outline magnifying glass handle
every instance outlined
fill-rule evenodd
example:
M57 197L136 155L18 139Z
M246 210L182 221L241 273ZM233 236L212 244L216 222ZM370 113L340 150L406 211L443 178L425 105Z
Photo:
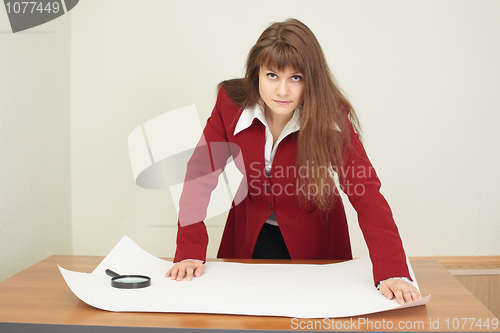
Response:
M120 276L119 274L109 269L105 269L107 270L105 271L107 275L112 277L116 277Z

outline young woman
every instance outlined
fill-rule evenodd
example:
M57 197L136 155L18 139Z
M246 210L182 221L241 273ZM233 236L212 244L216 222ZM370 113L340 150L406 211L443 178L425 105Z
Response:
M211 190L215 188L218 177L228 157L232 155L245 176L228 216L218 254L220 258L352 259L346 216L335 183L335 176L358 214L358 220L370 253L375 284L389 300L395 296L400 304L421 298L420 293L412 284L402 243L389 206L379 191L380 182L365 152L358 135L359 127L355 111L337 86L329 70L319 43L309 28L296 19L269 25L248 54L245 78L221 82L216 104L204 130L203 137L189 162L186 180L181 198L175 264L165 275L178 280L200 277L204 271L208 238L204 221Z

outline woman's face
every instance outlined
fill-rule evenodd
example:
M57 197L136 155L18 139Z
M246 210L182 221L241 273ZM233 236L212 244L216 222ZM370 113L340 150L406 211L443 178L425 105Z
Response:
M295 109L300 105L301 105L304 99L304 91L305 85L302 73L290 68L287 68L283 71L278 71L265 67L260 67L259 74L259 93L266 106L266 112L271 112L273 116L283 117L282 116L291 118Z

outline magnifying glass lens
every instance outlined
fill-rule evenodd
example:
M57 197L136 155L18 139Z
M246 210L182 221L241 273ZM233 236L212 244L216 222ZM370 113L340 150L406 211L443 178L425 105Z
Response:
M116 282L123 283L142 283L148 281L148 279L147 278L133 277L124 277L120 278L116 278L114 281Z
M151 285L151 280L148 276L138 275L121 275L109 269L106 269L106 274L112 277L111 281L111 285L116 288L127 289L135 289L147 287Z

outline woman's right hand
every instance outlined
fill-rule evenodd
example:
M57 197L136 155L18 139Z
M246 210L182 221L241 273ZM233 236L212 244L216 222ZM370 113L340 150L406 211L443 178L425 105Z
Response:
M176 264L171 268L167 271L165 277L169 278L168 277L172 280L182 281L185 276L187 281L192 280L193 276L200 277L205 269L205 266L202 261L198 260L191 260L187 259L189 260L184 260Z

